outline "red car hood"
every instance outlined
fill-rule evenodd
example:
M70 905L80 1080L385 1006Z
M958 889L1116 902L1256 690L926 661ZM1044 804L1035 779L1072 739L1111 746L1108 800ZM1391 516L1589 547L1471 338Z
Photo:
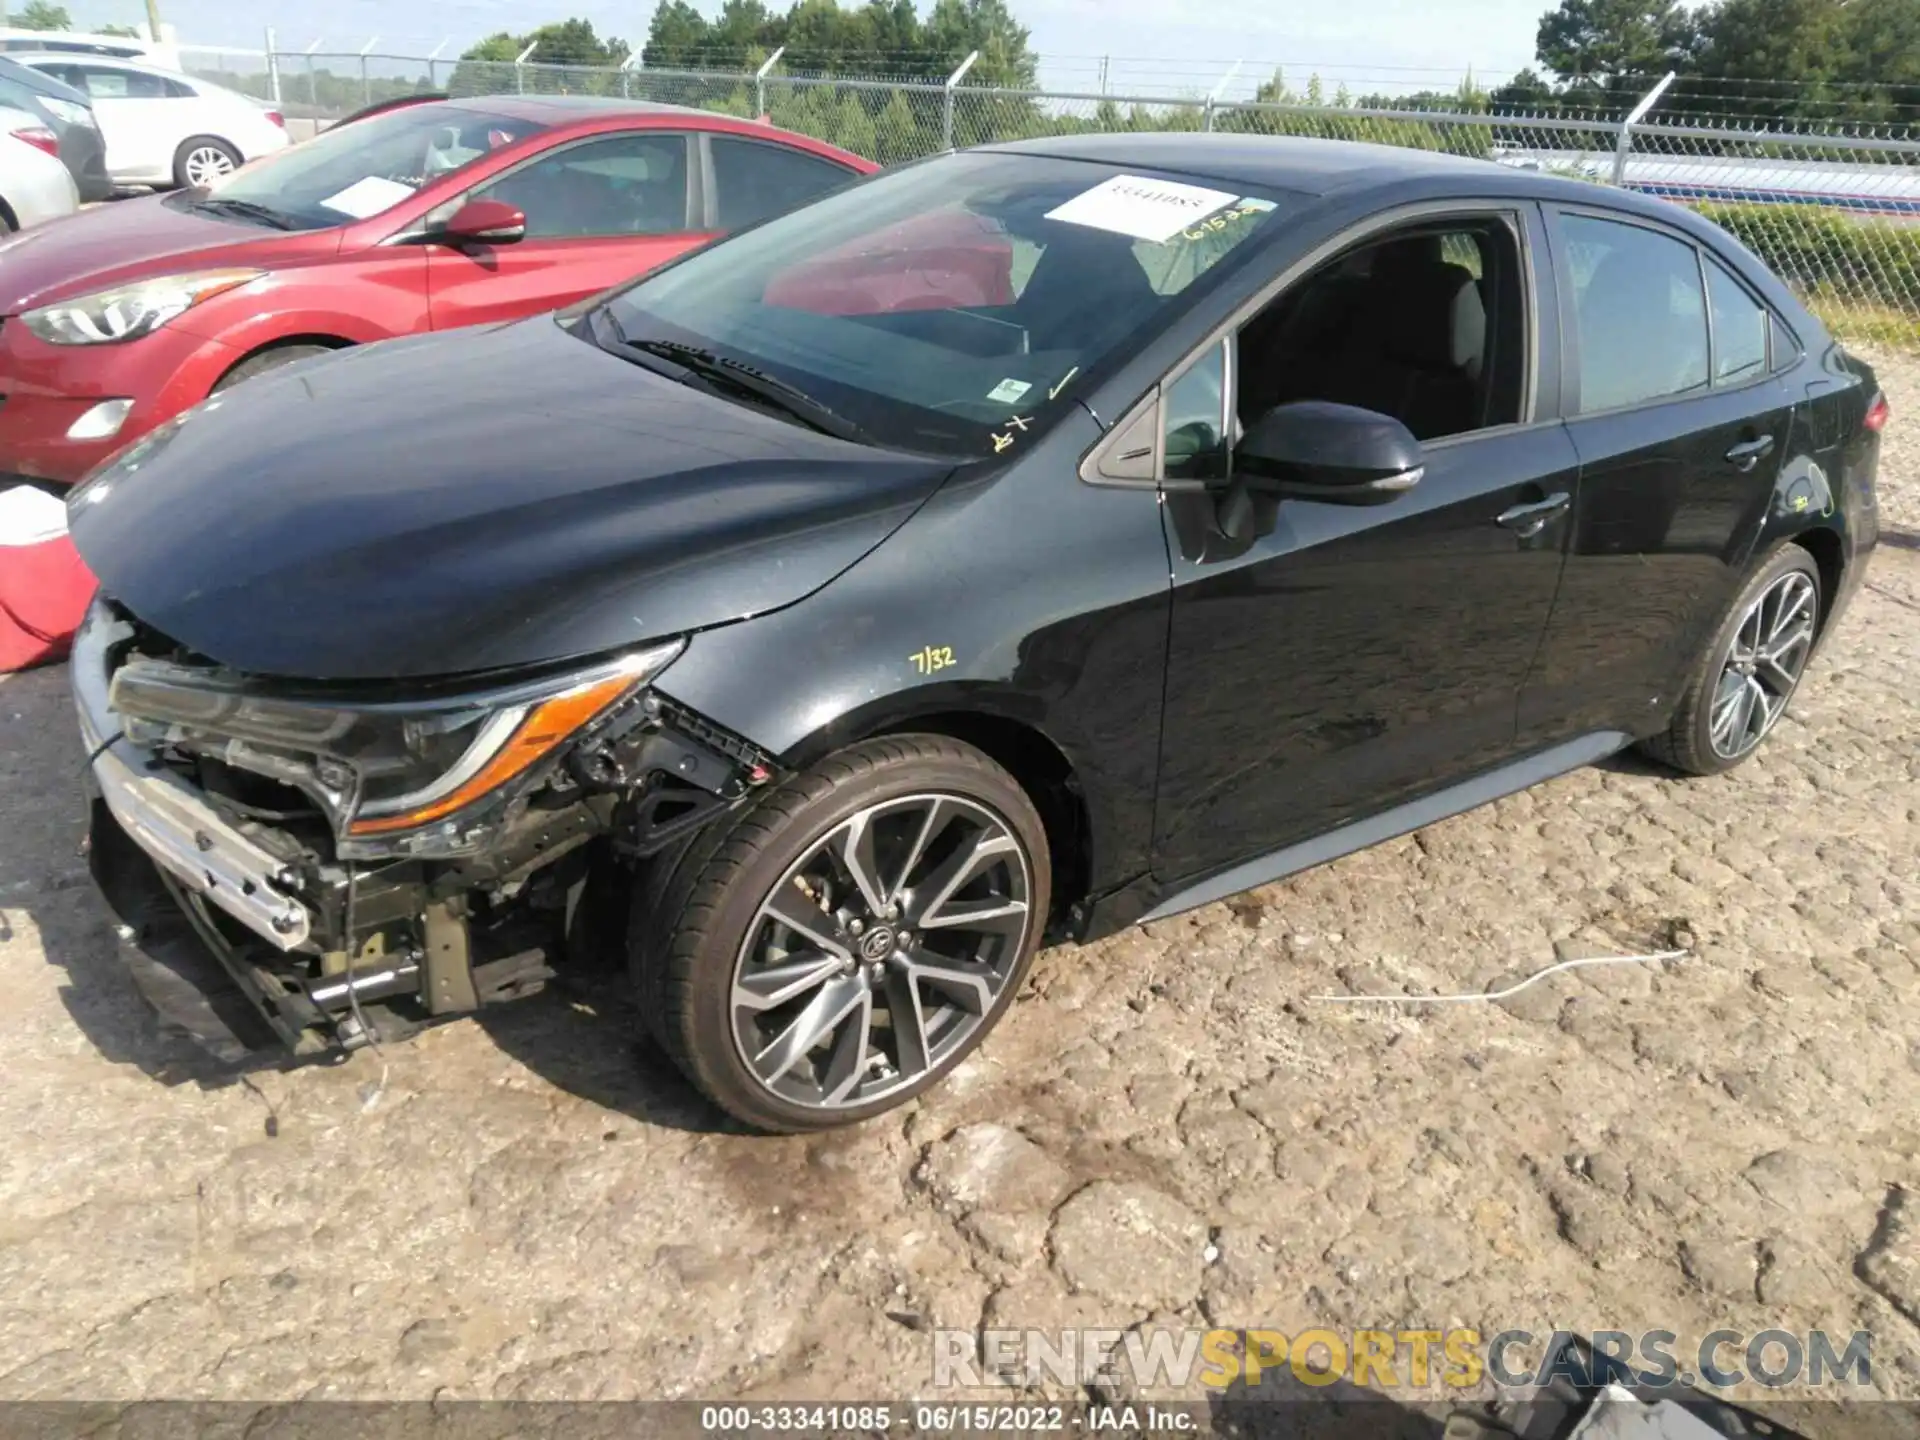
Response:
M337 249L341 238L335 230L284 233L192 212L170 197L155 196L104 204L0 240L0 315L15 315L36 305L134 280L195 269L257 264L266 269L311 252Z

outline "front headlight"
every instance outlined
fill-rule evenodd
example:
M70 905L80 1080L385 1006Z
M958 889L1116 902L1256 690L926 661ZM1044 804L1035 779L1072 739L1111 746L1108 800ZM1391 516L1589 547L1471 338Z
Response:
M22 314L22 322L39 338L53 344L84 345L122 342L144 336L204 301L262 277L266 272L253 269L224 269L161 277L54 303Z
M120 667L111 681L109 705L133 741L181 744L300 785L325 807L345 859L387 854L452 855L473 849L476 819L492 816L535 767L659 674L685 647L677 640L561 677L414 704L336 705L282 697L215 679L191 667L140 658Z

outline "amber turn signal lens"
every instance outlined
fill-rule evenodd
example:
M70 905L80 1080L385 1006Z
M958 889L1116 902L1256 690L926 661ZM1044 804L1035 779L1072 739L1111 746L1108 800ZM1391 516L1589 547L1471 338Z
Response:
M463 785L428 805L409 812L355 820L348 825L349 835L376 835L415 828L450 815L516 777L634 688L636 680L632 674L620 674L536 704L493 757Z

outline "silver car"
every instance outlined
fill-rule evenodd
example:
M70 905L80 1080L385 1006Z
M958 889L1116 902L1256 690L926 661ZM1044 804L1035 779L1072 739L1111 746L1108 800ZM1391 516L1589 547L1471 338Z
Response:
M80 201L72 176L57 155L58 140L40 118L21 110L0 107L0 233L10 233L77 211Z

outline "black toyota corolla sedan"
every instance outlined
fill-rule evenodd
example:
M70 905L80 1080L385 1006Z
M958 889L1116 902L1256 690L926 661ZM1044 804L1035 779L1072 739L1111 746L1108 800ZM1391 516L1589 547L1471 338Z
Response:
M842 190L555 317L344 352L220 395L119 456L71 497L73 536L103 584L72 667L95 791L92 857L150 993L216 1039L338 1051L531 990L561 966L625 948L645 1025L700 1088L735 1117L775 1131L853 1122L904 1102L953 1069L1006 1011L1044 937L1092 938L1268 882L1637 745L1684 772L1712 775L1746 759L1781 718L1813 652L1857 587L1877 533L1874 479L1885 406L1872 376L1737 242L1687 212L1616 191L1444 156L1332 142L1173 133L1032 141L938 157Z

